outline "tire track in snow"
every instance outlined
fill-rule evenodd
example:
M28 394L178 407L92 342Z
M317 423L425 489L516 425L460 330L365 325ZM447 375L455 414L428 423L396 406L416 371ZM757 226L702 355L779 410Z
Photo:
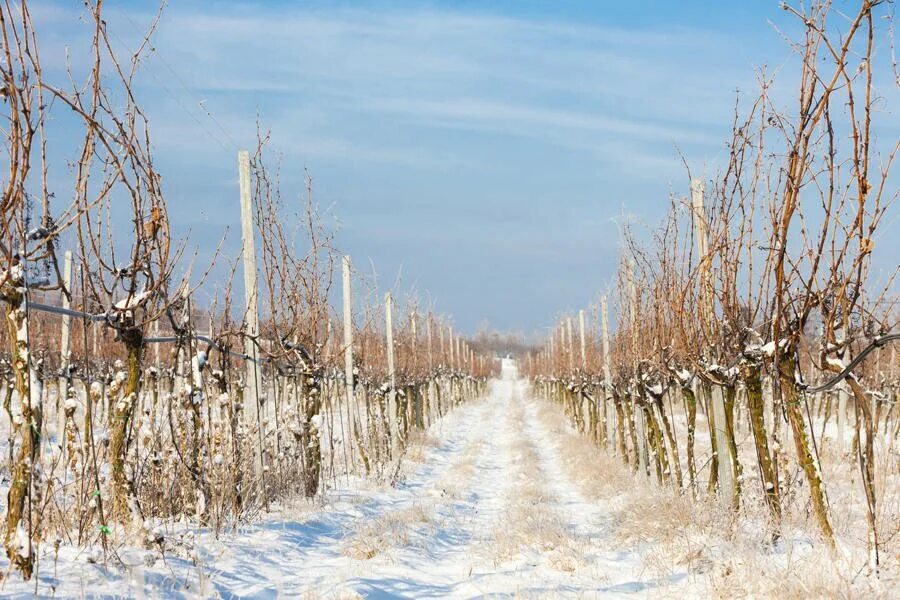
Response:
M304 589L313 589L321 593L329 593L367 569L367 562L354 561L345 556L343 545L349 535L362 524L382 518L389 513L408 509L425 496L427 489L447 471L472 440L481 433L479 425L493 406L483 401L478 401L454 411L435 425L435 432L442 437L442 444L428 452L426 462L396 487L387 491L339 490L329 495L339 498L331 507L304 521L272 521L245 528L215 551L205 551L199 560L207 565L206 577L216 594L225 597L261 597L290 595Z
M663 578L645 577L643 562L638 554L613 548L611 537L611 517L601 503L587 500L576 483L570 477L565 467L563 453L560 447L562 433L551 431L538 414L538 402L546 402L529 396L525 403L526 418L532 425L528 430L538 452L541 469L545 476L545 483L556 499L557 507L571 532L587 542L589 550L584 557L589 566L588 572L592 580L590 587L582 592L605 596L631 595L641 592L661 594L666 587L675 585L687 577L687 573L679 573Z
M439 499L434 506L433 525L420 526L405 546L394 549L394 563L387 565L366 563L366 575L347 582L347 586L367 597L477 597L484 593L477 572L479 558L472 548L484 541L491 524L503 510L505 494L510 486L510 448L517 435L508 418L511 387L508 382L495 382L485 405L490 407L490 413L475 421L478 434L472 442L480 445L480 454L473 467L473 473L464 479L467 486L461 493ZM433 480L431 490L435 495L440 494L443 481Z
M243 529L232 537L218 543L205 534L200 537L198 562L205 564L204 587L197 588L197 568L185 559L169 560L170 571L146 573L152 586L167 596L200 594L223 597L384 598L473 598L633 596L637 594L677 593L672 579L643 579L640 555L611 548L609 518L603 502L588 502L565 468L562 443L568 433L555 430L540 419L538 401L530 397L524 380L495 380L487 399L460 407L434 425L429 432L442 442L426 454L426 461L393 490L338 490L328 494L332 499L329 507L306 520L273 520ZM515 503L520 465L516 462L524 443L537 466L529 466L546 494L538 503L560 517L567 536L575 537L582 558L572 570L555 569L550 558L554 549L525 547L513 559L496 562L487 558L494 531L508 523L510 506ZM353 559L345 554L347 539L367 524L417 506L430 512L426 523L410 521L392 545L369 560ZM458 494L442 495L447 478L464 472ZM476 446L481 450L471 469L454 469L464 464ZM190 590L185 590L184 579L193 579Z

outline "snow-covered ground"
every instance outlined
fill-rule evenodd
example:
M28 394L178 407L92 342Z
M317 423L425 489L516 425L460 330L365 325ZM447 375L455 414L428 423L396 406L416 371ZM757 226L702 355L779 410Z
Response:
M531 397L526 381L519 379L513 361L505 361L502 378L492 383L488 398L460 407L435 424L426 434L411 440L399 484L392 488L356 481L328 491L323 499L280 507L240 530L215 537L206 531L172 525L166 553L127 549L105 565L89 553L62 545L55 559L50 548L40 561L38 581L25 584L14 576L0 584L0 595L37 595L41 597L407 598L556 597L676 597L723 594L707 574L711 569L706 550L723 543L715 539L683 560L662 560L664 545L636 528L640 523L623 522L624 506L667 506L667 492L640 481L571 431L558 411ZM642 513L632 513L629 521L644 521ZM647 522L666 521L658 515L648 515ZM596 465L609 465L606 477Z

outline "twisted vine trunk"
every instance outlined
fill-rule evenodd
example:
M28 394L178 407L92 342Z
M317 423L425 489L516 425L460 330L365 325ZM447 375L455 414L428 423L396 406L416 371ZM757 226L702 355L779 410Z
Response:
M831 549L835 548L834 534L829 518L826 492L819 465L812 451L805 423L800 409L801 393L795 382L796 359L792 353L785 352L777 366L781 385L784 408L792 431L798 460L808 482L813 510L825 541Z
M642 398L640 406L644 419L645 427L645 443L649 444L650 452L653 456L653 464L656 474L658 483L661 485L668 480L670 473L666 452L665 445L658 421L655 414L653 403L647 401L646 398Z
M694 450L695 446L696 412L696 397L692 389L688 386L681 386L682 397L685 405L687 421L687 434L686 455L689 483L692 493L696 493L696 471Z
M767 432L765 428L764 413L765 404L763 398L761 371L760 367L757 363L747 362L742 366L742 378L746 388L749 417L760 474L764 490L764 496L773 522L777 530L781 520L780 495L772 455L769 448Z
M34 561L32 549L32 523L26 517L26 504L31 504L33 492L32 479L41 439L42 415L39 398L33 401L30 378L27 317L24 306L25 296L18 288L22 279L11 277L7 285L10 289L3 291L7 301L6 318L14 384L21 410L20 415L12 420L13 440L19 439L19 448L13 458L10 475L11 480L7 498L7 507L5 541L6 552L11 564L21 571L23 578L27 580L33 575Z
M635 471L640 470L641 466L640 448L637 437L633 404L624 398L621 405L625 413L625 419L627 426L632 448L634 452L634 459L632 465Z
M876 517L876 501L874 467L874 445L875 427L870 402L858 381L852 377L848 377L847 381L853 393L855 401L855 421L856 435L860 441L857 445L857 453L866 500L870 559L871 566L876 570L879 566L880 561L879 550L879 541Z
M683 489L683 477L680 460L680 455L676 438L672 426L666 413L662 395L656 398L654 395L654 400L660 420L662 429L665 435L672 454L671 459L671 471L674 471L676 485L679 490Z
M624 463L628 466L630 460L627 448L625 428L626 428L626 418L621 399L617 394L613 394L613 401L616 413L616 421L618 444L618 451Z
M318 492L322 463L320 422L315 417L320 417L322 403L321 384L321 373L315 369L309 369L303 374L304 384L304 418L301 433L302 450L305 468L303 479L303 490L306 497L313 497Z
M708 383L702 382L699 388L703 397L708 425L711 450L710 470L709 477L707 484L707 494L715 494L718 487L719 455L720 450L717 446L716 435L716 424L714 412L712 409L711 389Z
M724 392L725 424L725 432L726 442L728 446L728 455L733 487L732 502L733 508L737 511L740 507L742 471L737 449L734 422L736 391L735 385L726 385Z
M121 524L140 516L138 510L132 482L127 473L126 462L128 446L128 433L140 387L140 364L143 351L143 335L139 328L130 328L121 333L127 350L125 387L121 397L111 408L110 457L110 465L113 487L113 518Z

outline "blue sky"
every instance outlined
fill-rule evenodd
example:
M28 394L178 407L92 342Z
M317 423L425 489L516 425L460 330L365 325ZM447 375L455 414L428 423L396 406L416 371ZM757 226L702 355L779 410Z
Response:
M687 176L675 149L677 145L697 173L711 173L724 151L737 89L753 95L756 67L790 70L790 51L772 25L790 28L791 22L775 1L722 2L174 2L168 6L139 80L138 92L150 117L158 168L162 171L173 222L198 250L200 263L210 254L226 225L233 229L225 249L233 256L239 249L236 151L254 145L256 112L272 131L272 149L282 154L283 192L291 201L301 193L304 166L313 174L318 201L338 219L337 245L371 276L374 264L379 287L426 290L440 312L452 313L458 329L472 332L484 318L497 328L534 331L560 312L584 306L612 283L618 249L617 221L623 216L654 225L667 207L669 190L687 191ZM79 2L47 2L36 12L46 64L62 66L67 46L76 72L87 29ZM106 17L124 49L133 45L152 14L146 2L109 3Z

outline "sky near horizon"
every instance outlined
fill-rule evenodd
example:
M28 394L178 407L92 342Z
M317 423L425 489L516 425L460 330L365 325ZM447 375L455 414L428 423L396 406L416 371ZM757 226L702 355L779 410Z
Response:
M256 115L272 133L271 149L281 155L282 190L286 199L297 199L303 190L304 167L313 175L317 201L339 221L335 244L382 288L414 289L434 302L437 311L452 314L458 331L472 332L485 320L497 329L534 332L562 312L585 306L614 281L621 219L653 226L664 214L670 192L687 193L688 181L679 150L696 173L708 174L724 156L737 90L754 95L756 68L790 71L791 51L776 29L792 25L777 0L737 2L535 2L203 2L190 0L168 4L138 79L137 93L150 119L157 168L161 171L175 233L188 236L201 264L210 255L226 226L232 228L224 249L232 257L240 250L236 151L255 146ZM44 63L63 66L67 50L90 34L79 1L39 3L35 12ZM132 47L154 14L150 2L107 2L106 18L123 49ZM900 253L900 244L891 237L887 247ZM896 123L885 132L896 139ZM79 56L69 53L77 71Z

